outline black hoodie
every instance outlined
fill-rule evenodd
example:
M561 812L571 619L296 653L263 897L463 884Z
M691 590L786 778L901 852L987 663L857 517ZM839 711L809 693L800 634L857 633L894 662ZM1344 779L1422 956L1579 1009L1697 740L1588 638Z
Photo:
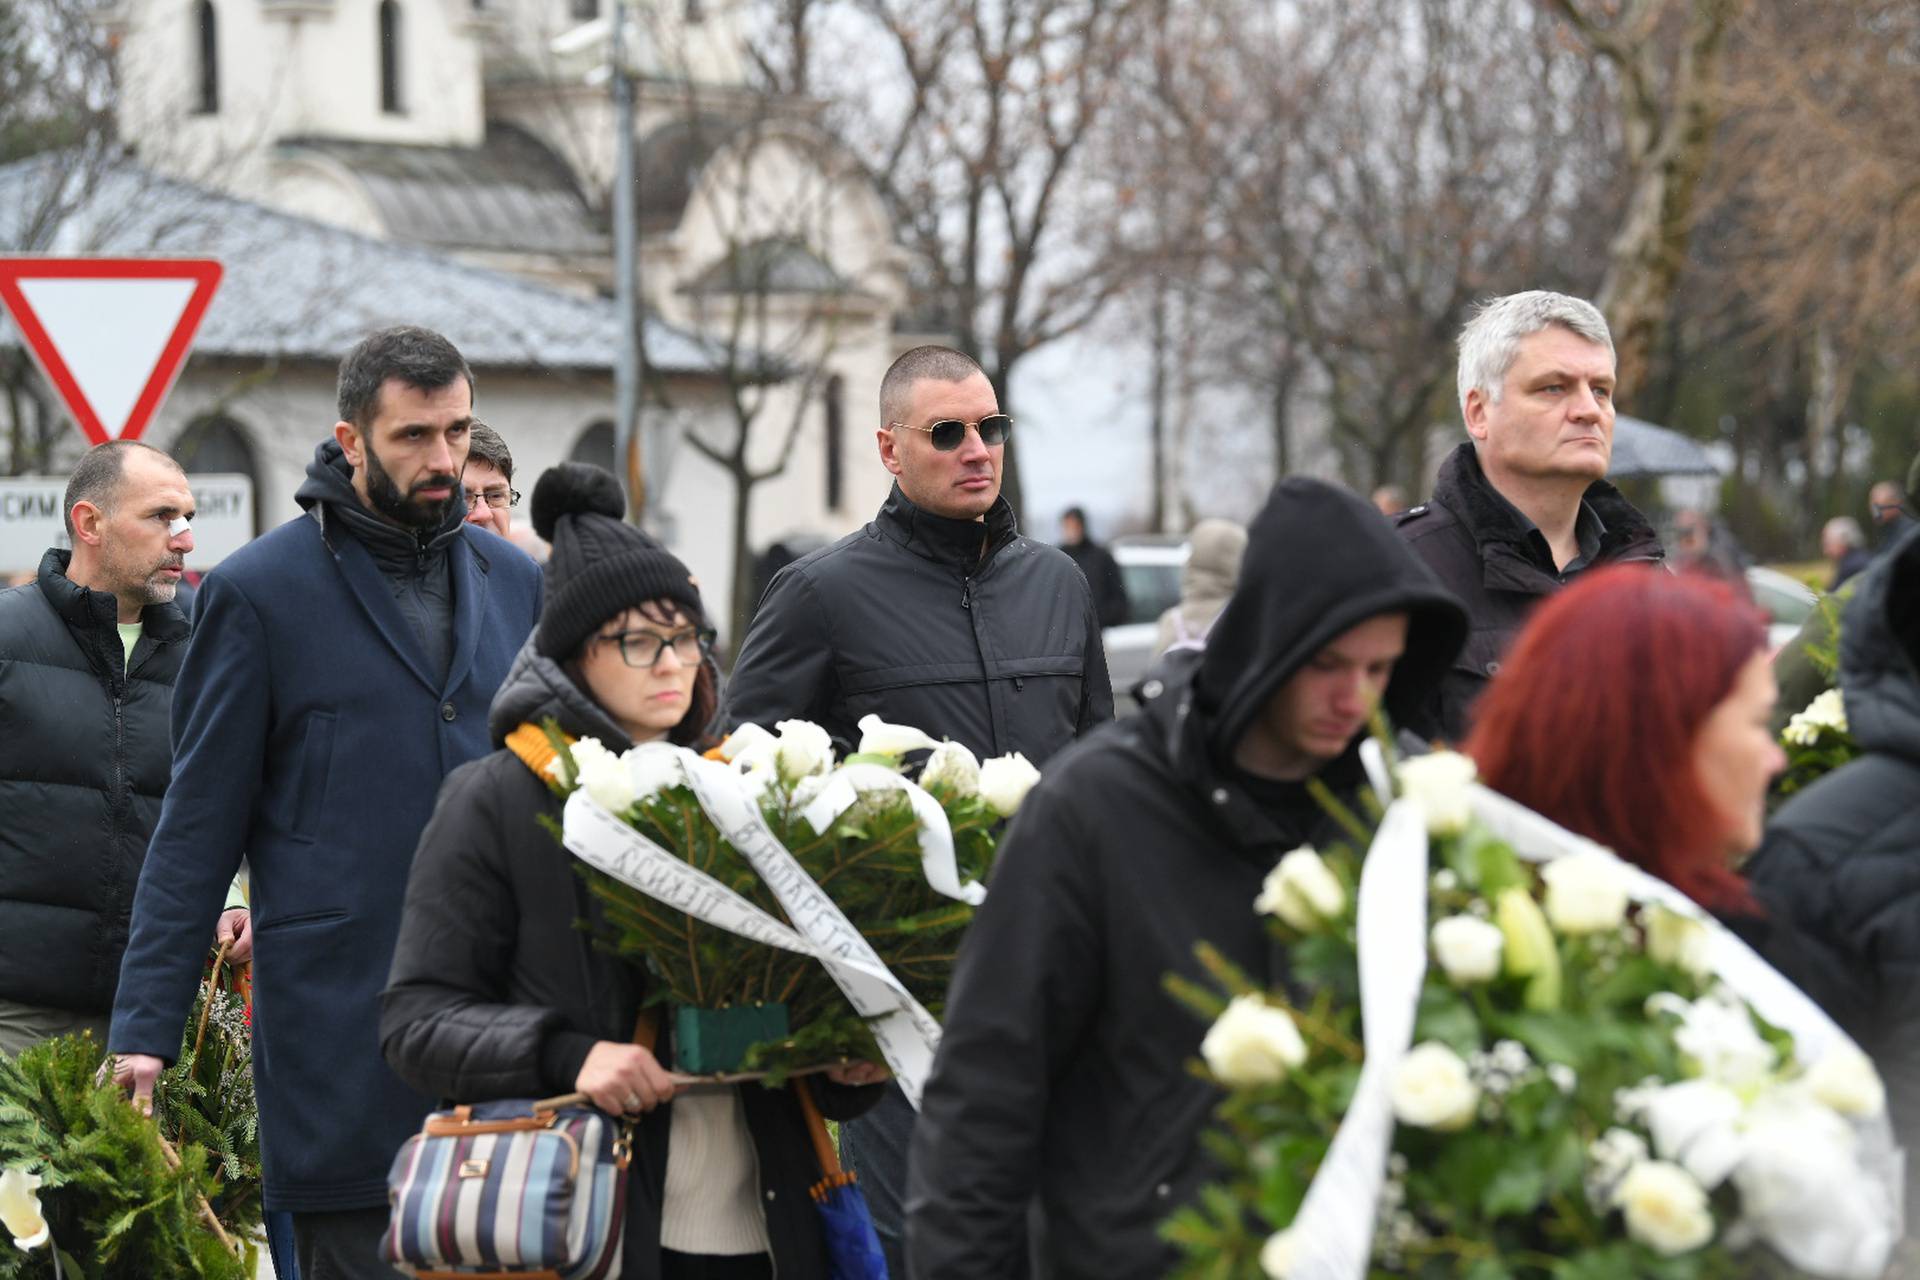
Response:
M1054 1277L1164 1276L1174 1259L1156 1228L1214 1174L1197 1140L1221 1094L1186 1071L1207 1027L1164 992L1168 973L1207 983L1193 946L1208 940L1258 981L1286 979L1253 905L1268 871L1291 847L1332 836L1331 823L1298 785L1247 779L1230 766L1234 745L1275 692L1326 644L1362 621L1392 611L1410 615L1408 646L1385 695L1390 712L1420 706L1466 635L1465 614L1371 507L1354 495L1314 480L1281 481L1252 527L1241 579L1201 658L1164 672L1143 714L1103 728L1053 761L1010 829L987 898L964 943L945 1012L945 1033L916 1130L909 1195L908 1253L915 1280L1005 1276L1015 1269L1007 1243L1036 1191L1047 1216L1046 1250ZM1352 750L1320 775L1349 794L1359 781Z
M402 615L421 644L431 669L443 680L450 669L453 647L453 610L452 583L447 552L453 540L463 535L465 513L458 502L449 502L447 514L436 527L415 532L375 514L362 501L352 485L352 471L338 442L330 439L318 446L307 470L307 477L295 494L296 500L320 525L326 537L343 528L368 550L389 586Z

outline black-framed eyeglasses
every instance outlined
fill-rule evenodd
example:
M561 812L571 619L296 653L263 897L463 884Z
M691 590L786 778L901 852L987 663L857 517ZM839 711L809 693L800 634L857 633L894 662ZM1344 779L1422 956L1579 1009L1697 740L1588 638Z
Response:
M490 488L484 491L464 490L464 500L467 511L471 512L483 501L490 507L497 510L517 506L522 496L519 491L509 488Z
M596 641L618 644L623 662L631 668L651 669L670 646L683 665L698 665L711 653L716 639L716 631L703 627L683 630L666 637L652 631L638 630L595 636Z
M931 444L938 451L952 451L961 446L969 427L976 428L984 445L991 447L1003 444L1009 437L1012 427L1011 418L1004 414L991 414L975 422L952 419L943 419L924 427L892 421L889 426L928 432Z

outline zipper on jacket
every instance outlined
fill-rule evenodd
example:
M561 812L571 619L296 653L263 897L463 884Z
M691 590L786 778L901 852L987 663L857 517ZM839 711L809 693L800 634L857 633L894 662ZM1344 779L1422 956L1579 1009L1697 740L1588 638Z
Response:
M971 576L963 577L963 594L961 602L962 609L971 610Z

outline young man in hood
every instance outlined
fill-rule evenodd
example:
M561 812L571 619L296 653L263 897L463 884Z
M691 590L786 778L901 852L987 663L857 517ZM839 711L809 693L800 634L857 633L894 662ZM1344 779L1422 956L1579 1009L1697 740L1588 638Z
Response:
M174 771L137 891L109 1038L121 1079L145 1100L162 1065L175 1056L207 950L204 930L243 854L250 860L257 969L254 1028L266 1209L292 1213L299 1273L313 1280L393 1274L376 1256L387 1215L385 1177L394 1151L416 1130L432 1103L403 1084L380 1057L377 1004L393 953L411 858L446 774L489 751L488 706L539 614L542 579L529 557L490 535L466 529L461 477L472 416L472 376L461 354L440 334L404 326L370 335L342 361L334 436L321 445L296 498L308 512L247 545L207 576L172 703Z
M988 898L967 934L948 1001L942 1043L924 1098L910 1168L908 1255L915 1280L1009 1275L1028 1203L1037 1193L1046 1221L1043 1250L1053 1277L1161 1277L1175 1260L1156 1228L1214 1175L1198 1139L1222 1095L1186 1070L1208 1027L1164 991L1170 972L1205 983L1193 946L1207 940L1259 982L1287 977L1253 904L1269 871L1288 850L1336 834L1306 785L1315 777L1350 799L1363 783L1357 750L1375 706L1403 718L1427 697L1466 637L1467 615L1363 499L1318 481L1282 480L1251 528L1239 585L1200 654L1147 687L1143 714L1105 727L1055 760L1025 802L1003 846Z

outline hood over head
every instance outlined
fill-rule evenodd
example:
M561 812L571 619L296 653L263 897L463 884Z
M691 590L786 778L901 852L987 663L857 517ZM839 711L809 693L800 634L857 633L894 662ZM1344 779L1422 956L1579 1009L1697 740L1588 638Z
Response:
M1435 686L1466 640L1469 620L1461 603L1444 589L1374 507L1348 490L1306 477L1280 480L1251 526L1237 588L1212 630L1193 685L1195 708L1204 718L1209 749L1216 759L1227 759L1253 720L1280 687L1328 643L1366 620L1392 611L1409 614L1408 642L1385 693L1385 710L1396 725L1408 719Z
M1850 734L1863 749L1920 758L1920 526L1914 528L1867 569L1844 613L1840 635L1840 680Z

